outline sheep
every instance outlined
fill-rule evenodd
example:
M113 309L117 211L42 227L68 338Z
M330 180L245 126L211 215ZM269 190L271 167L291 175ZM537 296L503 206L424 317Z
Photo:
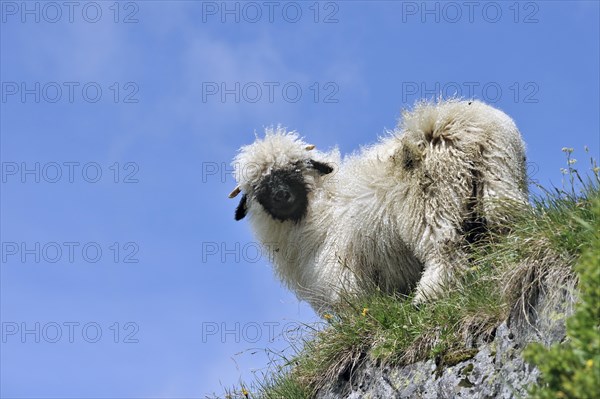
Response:
M354 279L349 270L344 271L337 262L322 262L323 249L328 245L335 249L335 244L327 238L335 224L333 220L330 206L335 188L333 171L340 163L339 152L322 153L301 139L296 132L289 132L280 127L266 129L264 139L257 139L253 144L242 147L233 162L234 172L238 185L229 196L233 198L242 192L241 200L235 212L235 219L240 220L248 215L255 234L266 249L272 261L276 274L301 299L307 300L316 311L337 300L333 290L340 287L347 287L352 291L356 290Z
M268 247L278 276L301 299L306 299L318 313L334 306L344 292L357 294L375 286L386 292L408 294L415 289L414 303L418 304L438 297L447 283L469 262L464 243L475 241L485 231L506 226L509 214L498 200L525 205L528 197L525 168L525 145L512 119L502 112L481 102L454 99L433 103L424 102L403 113L402 122L392 133L375 144L342 159L337 150L320 153L294 133L280 128L268 129L264 138L242 148L234 161L235 175L239 184L230 196L244 193L235 215L237 221L249 214L254 232L262 243Z

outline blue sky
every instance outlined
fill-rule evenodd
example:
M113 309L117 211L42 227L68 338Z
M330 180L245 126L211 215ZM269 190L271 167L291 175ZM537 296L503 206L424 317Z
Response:
M374 141L397 123L401 110L423 97L455 94L489 101L513 117L526 139L532 178L542 184L561 184L562 147L573 147L580 169L588 169L584 144L596 158L599 150L599 7L597 2L454 2L195 2L191 1L83 2L0 2L1 10L1 216L1 289L0 396L6 398L198 398L246 379L268 365L267 351L286 349L285 331L318 318L277 281L266 258L259 251L247 223L232 220L237 201L226 198L235 185L229 165L238 148L267 126L278 123L298 131L321 149L337 146L346 154Z

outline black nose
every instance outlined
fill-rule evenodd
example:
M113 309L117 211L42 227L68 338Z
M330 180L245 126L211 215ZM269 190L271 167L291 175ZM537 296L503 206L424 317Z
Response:
M291 197L291 193L287 190L277 190L274 194L274 200L281 203L286 202L290 202Z

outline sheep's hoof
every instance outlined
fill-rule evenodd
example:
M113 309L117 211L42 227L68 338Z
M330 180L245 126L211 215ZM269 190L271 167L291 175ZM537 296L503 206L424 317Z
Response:
M425 291L422 289L417 289L415 296L412 301L412 304L416 307L421 307L431 302L440 297L440 292L437 290L430 289L432 290Z
M427 301L427 299L424 294L420 291L418 291L412 301L412 304L416 307L418 308L425 304Z

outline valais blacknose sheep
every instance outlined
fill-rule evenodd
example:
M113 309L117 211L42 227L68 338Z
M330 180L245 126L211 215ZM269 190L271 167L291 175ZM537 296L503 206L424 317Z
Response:
M341 159L337 150L325 153L316 150L297 135L280 128L267 130L265 136L242 148L233 163L238 186L229 196L243 195L235 213L236 220L249 216L253 230L269 254L279 278L302 299L307 300L317 312L322 312L335 304L343 293L356 293L375 286L386 292L408 294L416 287L415 303L435 298L457 271L467 266L468 260L464 244L473 241L484 231L505 226L508 213L500 203L527 204L524 142L513 121L503 112L477 101L448 100L435 103L420 103L410 112L404 112L401 124L392 134L360 152Z

